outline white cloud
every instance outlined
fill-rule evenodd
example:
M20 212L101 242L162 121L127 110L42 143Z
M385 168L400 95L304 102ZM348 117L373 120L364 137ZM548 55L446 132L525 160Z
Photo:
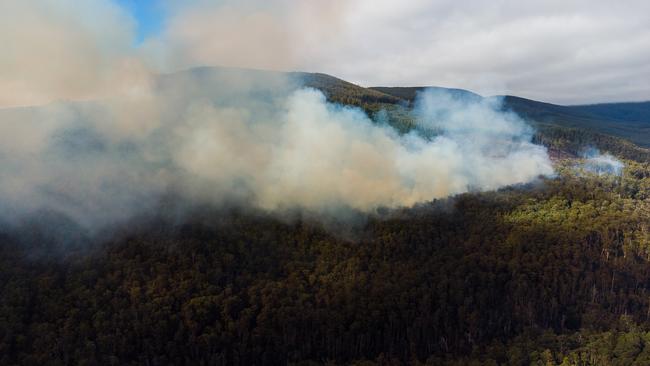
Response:
M182 58L175 65L216 64L281 69L296 69L325 72L365 85L438 85L469 88L484 94L507 93L559 103L572 103L650 99L650 63L650 3L643 1L554 1L536 2L479 0L467 2L449 0L421 1L356 0L327 2L277 0L273 1L244 1L196 2L191 6L180 8L171 20L166 39Z
M349 0L318 1L278 0L196 0L190 1L164 0L169 18L159 36L146 40L138 50L134 48L135 20L112 0L73 1L69 0L5 0L0 3L0 43L3 47L0 57L0 106L43 103L55 99L86 99L130 87L146 74L143 63L171 70L201 65L216 65L325 72L363 85L434 85L467 88L483 94L510 94L559 103L577 103L650 99L650 2L639 0L611 2L579 0L534 2L509 0L435 1Z

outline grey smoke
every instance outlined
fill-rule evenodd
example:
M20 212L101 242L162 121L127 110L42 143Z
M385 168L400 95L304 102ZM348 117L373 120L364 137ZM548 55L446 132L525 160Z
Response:
M191 203L219 204L233 202L272 212L300 209L318 213L344 208L366 212L382 208L408 207L417 203L477 189L489 190L512 184L524 183L554 172L545 148L531 143L532 130L515 114L502 111L498 100L467 100L440 92L425 92L420 95L413 113L421 129L431 131L425 138L416 131L401 135L388 125L375 123L360 109L328 103L320 91L300 87L300 80L280 74L239 70L199 69L191 71L152 78L137 94L126 93L90 102L60 102L41 107L0 109L0 201L5 221L44 211L60 212L86 228L94 230L155 210L162 196L172 193Z
M625 164L610 154L602 154L598 149L590 148L585 151L582 155L584 160L580 167L586 171L592 173L599 175L609 175L620 176Z

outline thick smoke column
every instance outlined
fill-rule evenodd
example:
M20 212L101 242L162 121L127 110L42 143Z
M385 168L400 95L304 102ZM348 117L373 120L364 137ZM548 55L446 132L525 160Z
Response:
M138 214L155 212L162 197L174 197L189 204L239 204L275 212L296 208L318 213L345 208L367 212L383 207L399 207L472 190L485 190L528 181L553 171L544 148L530 143L531 131L515 114L502 112L498 100L468 99L428 91L419 96L413 115L419 128L403 136L389 126L371 121L362 110L328 103L320 91L303 88L299 75L229 69L199 69L161 76L151 65L165 62L157 45L147 44L135 49L132 44L135 23L127 13L113 2L103 0L73 1L36 0L30 1L7 0L0 3L0 43L8 45L0 60L0 221L11 222L45 212L60 214L91 230L122 222ZM193 22L174 21L167 33L174 56L192 63L194 53L214 38L193 31ZM231 54L226 63L250 59L261 31L255 31L242 38L250 43L221 38L211 50L216 58ZM280 43L291 49L292 37L286 35L300 24L269 34L273 39L287 37L284 42L264 42L275 47ZM276 29L273 17L248 16L246 7L241 14L255 24ZM169 32L188 36L197 42L175 41ZM331 12L306 11L305 21ZM283 59L272 65L282 67Z
M531 129L514 114L501 112L495 100L466 100L442 93L424 92L419 98L413 115L428 138L416 131L402 136L389 126L374 123L362 110L328 103L320 91L300 87L300 81L279 74L227 69L199 69L156 78L146 93L124 95L92 102L58 103L43 107L6 109L0 112L0 161L0 204L15 218L43 210L60 212L91 228L121 221L154 207L161 196L171 192L194 203L222 204L236 202L271 211L299 208L318 213L344 207L367 212L382 207L400 207L471 190L494 189L505 185L526 182L553 171L545 149L530 142Z
M545 147L531 143L533 129L513 112L503 110L501 98L480 98L474 95L466 95L438 90L429 90L418 95L416 102L415 113L418 125L440 134L426 146L444 146L432 160L444 159L449 165L448 173L457 183L449 188L443 195L465 192L469 187L484 190L495 189L505 185L528 182L540 175L548 175L554 173Z
M366 211L381 207L409 206L419 202L476 189L492 189L509 184L527 182L542 174L550 174L552 170L544 148L530 143L530 129L516 116L499 112L497 106L489 102L473 102L458 100L444 94L425 93L420 99L417 116L422 121L423 127L436 129L440 135L429 141L415 133L401 136L389 127L376 125L361 110L328 104L322 94L316 90L302 89L290 93L277 109L281 111L272 121L257 121L257 112L248 108L227 111L210 107L204 108L189 120L193 128L177 156L179 165L200 179L210 182L210 186L225 187L237 185L251 191L254 202L262 208L271 209L299 207L317 210L333 206L345 206Z

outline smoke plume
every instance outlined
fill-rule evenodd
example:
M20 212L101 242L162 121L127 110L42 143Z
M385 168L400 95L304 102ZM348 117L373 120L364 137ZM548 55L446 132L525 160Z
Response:
M582 155L584 160L580 166L585 171L599 175L608 175L621 176L624 165L623 163L610 154L602 154L598 149L590 148L585 151Z
M407 207L417 203L472 190L489 190L512 184L528 182L553 171L545 149L530 142L532 130L513 113L503 112L498 99L465 99L460 96L431 91L420 94L411 116L419 128L402 135L390 126L371 120L362 110L329 103L320 91L303 87L300 75L224 68L200 68L169 74L156 72L131 44L133 23L129 16L109 1L95 0L80 2L44 0L29 2L10 0L0 4L0 39L11 48L10 56L0 56L0 113L0 204L3 222L20 220L44 212L55 212L90 230L116 225L136 215L155 212L162 198L171 195L191 204L237 204L273 212L298 209L318 213L344 208L364 212L385 208ZM227 60L236 63L249 56L245 52ZM216 49L215 54L235 52L226 46ZM282 38L284 29L268 36ZM89 15L101 13L100 22ZM250 22L265 25L257 17ZM185 29L183 22L173 26ZM182 47L173 49L182 55Z
M428 138L416 131L401 135L388 125L374 123L362 110L329 103L320 91L300 87L300 80L280 74L228 69L198 69L158 78L146 95L125 95L91 102L57 103L42 107L6 109L0 113L0 162L0 204L18 217L43 209L60 212L87 226L118 222L141 211L153 208L161 195L172 192L194 202L222 203L235 201L273 212L297 208L317 212L339 208L348 208L367 212L382 207L394 208L468 191L493 189L510 184L526 182L553 171L545 149L530 142L532 130L514 114L501 112L495 100L468 100L438 92L426 92L419 96L414 113L421 130L431 131Z

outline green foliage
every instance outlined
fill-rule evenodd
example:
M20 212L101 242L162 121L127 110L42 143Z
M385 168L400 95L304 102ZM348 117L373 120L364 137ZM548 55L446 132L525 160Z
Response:
M626 141L560 120L555 109L552 118L537 121L536 141L558 154L557 177L526 186L504 188L496 192L462 194L454 198L369 216L360 229L344 236L307 219L288 220L249 210L197 208L180 219L162 210L157 218L135 223L93 249L68 251L56 257L47 236L30 233L31 243L18 242L24 232L0 231L0 365L180 365L324 365L650 365L650 152ZM417 128L410 113L407 94L396 96L360 87L322 74L306 74L305 84L325 90L329 100L362 107L378 121L391 124L404 133ZM576 171L574 157L589 145L626 159L622 177L600 176Z
M371 89L362 87L328 75L319 73L296 73L301 81L302 85L318 89L322 91L330 102L360 107L371 114L389 106L400 103L400 98Z
M285 221L261 213L196 210L181 225L162 220L143 224L89 252L78 252L50 260L32 254L45 244L17 245L7 233L0 242L0 364L223 364L496 365L593 365L644 364L648 358L650 291L650 227L650 171L647 164L628 161L622 177L605 177L577 174L570 162L558 167L558 177L537 186L508 188L495 192L466 194L450 199L371 217L354 237L340 237L310 221Z
M601 150L623 158L640 162L646 162L650 161L650 150L648 149L639 147L625 140L611 136L584 129L570 128L554 125L535 123L536 133L534 137L535 142L546 146L556 151L560 151L570 157L580 156L588 147L594 147Z
M531 121L559 126L567 128L575 128L623 138L631 141L638 145L646 147L650 147L650 102L640 103L623 103L577 106L561 106L507 95L503 100L505 108L512 110L521 116Z
M586 106L560 106L506 95L503 99L503 109L515 112L534 126L536 130L534 141L552 149L551 153L558 154L561 158L579 156L587 147L594 147L624 158L641 162L650 161L650 150L638 146L626 140L630 140L642 146L647 146L650 137L647 132L650 121L650 103L621 103ZM322 90L332 102L361 107L376 120L390 124L400 132L405 133L418 128L416 120L410 111L418 93L426 87L382 87L364 88L324 74L299 74L305 85ZM481 96L465 90L434 87L428 89L441 90L461 98L480 100Z

